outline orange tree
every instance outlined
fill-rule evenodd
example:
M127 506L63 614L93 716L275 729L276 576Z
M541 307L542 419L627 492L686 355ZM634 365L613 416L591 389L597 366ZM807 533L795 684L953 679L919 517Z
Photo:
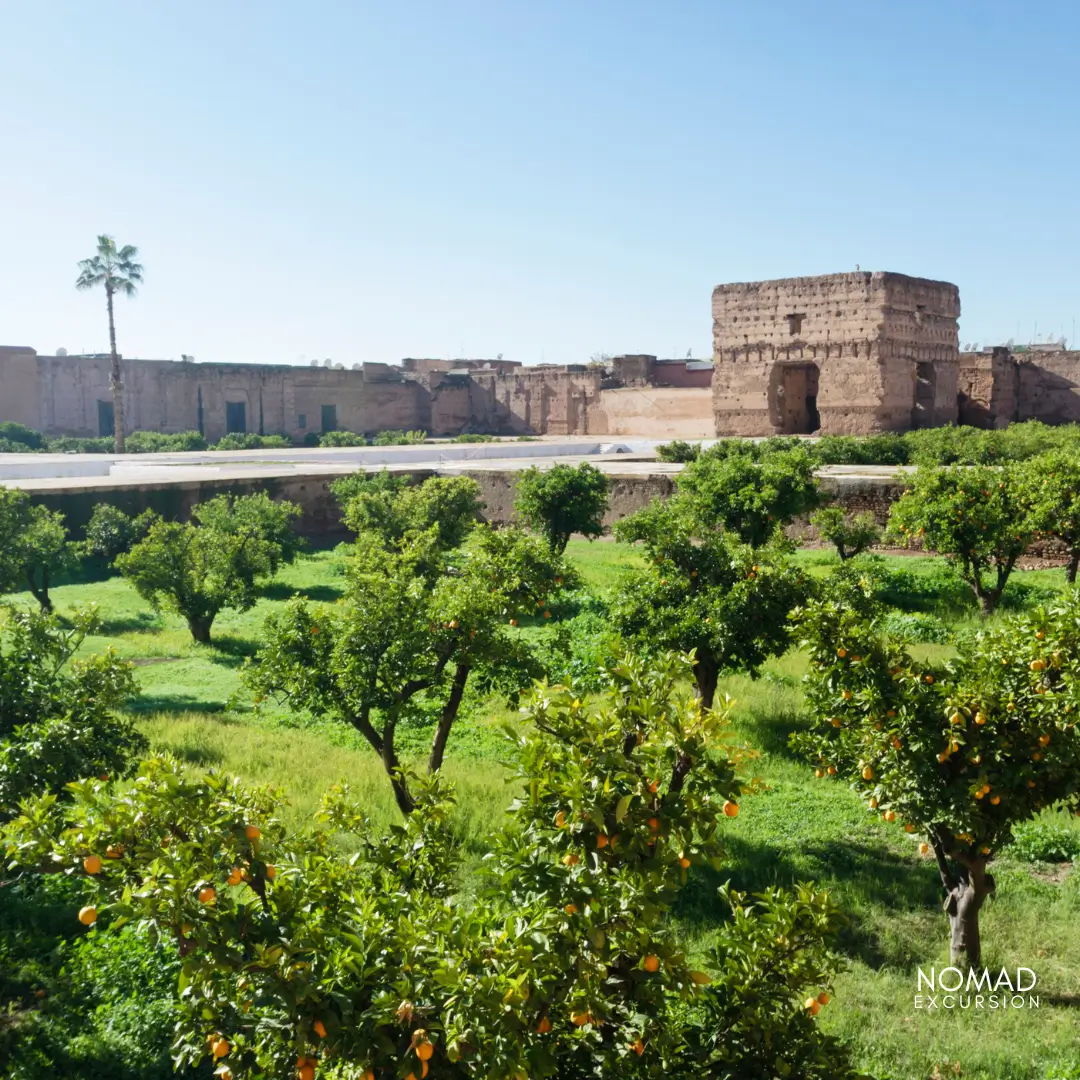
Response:
M891 507L888 534L904 543L915 541L949 559L963 580L970 586L984 615L994 611L1016 562L1030 544L1038 524L1033 513L1034 491L1028 480L1029 472L1022 465L937 467L924 465L916 471L902 497Z
M97 628L97 618L92 610L71 615L67 625L61 625L54 616L8 610L0 615L0 821L15 814L21 798L47 792L62 794L68 783L92 775L107 776L121 772L147 748L145 740L128 721L118 718L113 711L136 691L130 668L111 651L78 660L72 659L88 635Z
M553 593L576 580L573 570L540 539L516 529L495 531L485 526L477 528L468 550L445 549L435 527L394 537L388 548L384 534L362 532L349 563L345 602L321 607L294 600L282 614L267 618L264 644L244 676L259 700L269 696L296 709L333 717L357 729L382 760L400 810L409 813L415 804L397 755L396 734L403 724L417 724L433 714L436 722L427 769L438 772L468 686L505 690L512 696L540 672L524 639L510 630L523 616L544 612Z
M705 707L712 705L720 675L725 670L743 670L753 674L764 660L785 650L790 642L789 612L806 599L808 583L803 574L786 562L779 547L753 548L733 541L701 520L687 500L678 497L666 502L655 500L649 507L615 524L616 537L625 542L642 542L647 557L644 566L631 572L612 602L613 623L620 632L646 645L695 653L694 677Z
M1067 550L1066 580L1070 583L1075 582L1080 561L1080 455L1063 451L1056 451L1032 458L1023 466L1028 475L1028 484L1034 500L1034 523L1039 535L1058 540Z
M960 643L959 656L945 666L917 662L900 644L878 633L867 596L813 601L795 615L813 659L806 697L816 726L792 739L813 762L818 776L843 778L855 787L871 811L922 839L921 850L935 857L945 891L953 959L978 966L980 959L979 911L996 884L987 866L1010 838L1012 828L1054 803L1075 808L1080 800L1080 740L1074 725L1080 701L1080 627L1076 620L1076 594L1052 610L1010 617Z
M290 835L275 817L275 797L219 775L194 776L167 759L148 762L128 789L112 792L96 781L73 786L74 804L60 812L49 796L28 803L2 834L10 859L26 868L85 876L94 895L78 915L86 925L112 929L134 920L175 945L183 960L178 988L181 1012L173 1051L178 1065L210 1061L221 1079L334 1077L397 1078L630 1076L855 1080L842 1046L819 1032L813 1017L827 997L833 962L826 943L839 918L828 897L805 888L749 899L726 892L734 917L692 965L670 924L669 906L689 877L721 859L720 837L746 786L738 777L739 753L725 748L725 717L672 690L682 663L670 656L651 668L629 657L610 672L611 691L592 709L564 687L540 686L515 737L521 798L511 807L510 824L492 838L486 881L476 903L452 894L456 854L450 828L451 800L439 777L415 783L416 810L386 836L374 836L346 788L328 794L316 827Z

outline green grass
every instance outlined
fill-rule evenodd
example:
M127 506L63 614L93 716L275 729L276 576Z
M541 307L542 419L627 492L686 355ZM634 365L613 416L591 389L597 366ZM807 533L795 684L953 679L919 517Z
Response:
M999 893L983 913L987 965L1034 968L1043 1005L1038 1012L915 1012L916 969L947 962L947 927L934 866L918 856L915 839L879 821L843 784L819 779L788 750L788 734L799 726L806 658L795 651L766 665L761 678L728 677L719 688L732 697L733 737L758 751L751 771L762 778L766 790L745 799L739 818L725 825L728 860L720 874L696 870L678 905L678 918L692 949L705 944L723 914L715 889L725 879L745 890L809 879L832 891L850 918L839 943L845 962L832 1005L822 1011L820 1023L853 1046L858 1065L882 1078L913 1080L957 1076L971 1080L1066 1080L1080 1058L1080 880L1073 868L1032 865L1005 857L994 863ZM109 645L136 663L141 697L131 705L154 748L171 752L194 768L214 767L284 791L287 821L296 826L309 822L324 790L341 778L353 785L377 825L397 816L380 763L357 735L340 724L290 714L277 708L255 713L240 681L240 666L257 649L263 618L298 593L316 602L333 601L342 591L341 555L323 551L288 567L248 613L226 612L215 625L213 646L194 645L181 618L155 614L122 579L66 585L53 590L60 614L96 601L106 619L101 632L84 645L91 652ZM498 725L516 715L496 700L477 702L452 735L446 771L457 787L457 829L471 866L486 850L485 836L500 823L510 798ZM634 549L609 541L574 541L567 549L591 590L603 594L615 586L624 568L641 559ZM886 561L934 581L941 575L941 560L890 556ZM796 554L813 574L827 575L837 560L827 550ZM425 753L431 729L403 730L405 755L419 758ZM1049 589L1061 588L1062 571L1038 571L1019 576ZM950 627L971 625L970 613L947 612ZM923 655L948 656L949 646L920 646ZM1078 829L1078 820L1057 815L1055 823Z

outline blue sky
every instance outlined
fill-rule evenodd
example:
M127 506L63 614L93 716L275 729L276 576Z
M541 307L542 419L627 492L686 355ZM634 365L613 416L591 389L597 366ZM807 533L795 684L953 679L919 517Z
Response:
M148 3L144 0L0 0L0 206L8 254L0 263L0 343L101 351L108 347L102 297L74 292L75 265L103 230L141 248L146 286L118 315L119 346L128 355L261 362L396 360L404 356L495 356L531 362L579 362L600 351L707 356L711 350L710 292L720 282L864 269L886 269L953 281L961 287L961 341L1029 340L1034 330L1071 333L1080 311L1077 204L1080 4L1047 0L861 0L660 0L380 0Z

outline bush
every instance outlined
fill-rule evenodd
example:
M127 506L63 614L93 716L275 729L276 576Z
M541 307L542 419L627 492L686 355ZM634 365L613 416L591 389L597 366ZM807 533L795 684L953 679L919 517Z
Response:
M607 510L610 483L606 475L586 461L576 467L566 464L557 464L544 471L533 466L519 474L514 511L525 525L545 537L554 552L563 552L572 534L577 533L592 539L602 534L602 519Z
M1013 831L1013 839L1007 850L1016 857L1031 862L1069 862L1080 858L1080 832L1066 826L1034 821L1029 821L1016 826Z
M255 433L230 433L208 448L217 451L263 449L286 449L291 448L293 444L287 437L280 435L262 435Z
M456 443L487 443L496 441L495 436L489 434L471 433L461 433L455 437L452 441Z
M918 612L903 612L894 610L885 614L880 621L880 629L886 636L901 642L923 644L949 644L954 637L948 626L933 614Z
M377 432L372 439L372 445L379 446L422 444L427 440L427 432L418 430L407 432L395 429Z
M702 451L701 443L692 443L681 440L675 440L671 442L657 446L656 453L659 460L667 462L680 463L687 463L698 459Z
M346 431L336 430L323 433L318 439L318 447L345 447L368 446L368 441L365 435Z
M850 516L840 507L831 506L822 508L811 515L810 520L823 540L835 546L842 562L858 555L879 541L881 536L881 530L871 512L864 512Z
M18 423L10 421L2 421L0 425L0 438L5 444L14 445L30 451L43 451L47 449L48 441L44 435L39 432Z
M129 552L133 545L144 539L157 516L153 511L147 510L135 517L130 516L112 504L100 503L95 506L85 530L84 540L77 546L83 556L100 559L110 566L119 555Z
M821 465L907 465L910 458L910 448L903 435L888 433L863 437L853 436L821 436L813 446L812 453L816 462Z
M189 431L171 434L153 431L134 431L125 438L125 453L148 453L205 451L209 446L206 440L198 431Z
M115 449L114 438L110 436L96 437L87 437L59 436L57 437L48 437L47 448L48 452L57 453L114 453Z

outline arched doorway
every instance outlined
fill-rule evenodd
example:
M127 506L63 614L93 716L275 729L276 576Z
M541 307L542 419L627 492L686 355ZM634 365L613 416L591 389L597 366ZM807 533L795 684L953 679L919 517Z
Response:
M811 362L777 363L771 371L768 393L769 408L772 425L777 434L812 434L820 428L820 417L817 404L820 371L817 365Z

